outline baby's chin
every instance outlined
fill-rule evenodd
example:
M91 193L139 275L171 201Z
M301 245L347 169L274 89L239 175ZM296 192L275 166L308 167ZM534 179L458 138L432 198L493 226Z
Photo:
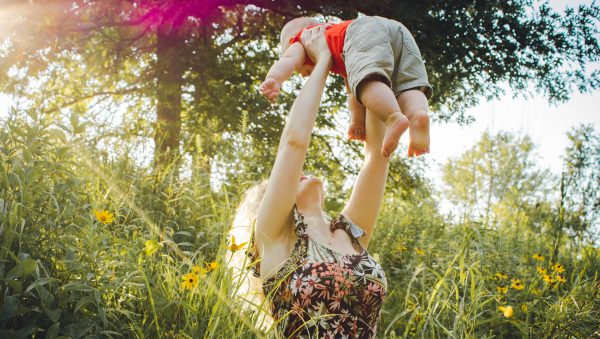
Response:
M302 180L302 181L299 188L299 194L302 195L306 194L308 195L312 195L318 193L322 194L323 192L324 187L323 186L323 182L318 178L309 178Z
M302 77L308 77L310 76L312 72L310 71L301 71L303 72L299 72Z

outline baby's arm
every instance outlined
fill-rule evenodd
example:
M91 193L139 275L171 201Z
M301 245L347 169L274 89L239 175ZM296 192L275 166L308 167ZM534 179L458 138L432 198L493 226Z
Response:
M365 106L360 103L354 95L351 90L348 83L347 79L344 79L348 95L348 103L349 109L351 116L351 120L350 125L348 131L348 138L352 140L356 140L365 141L365 122L366 110Z
M297 42L289 46L281 58L272 65L268 73L264 82L260 85L259 89L260 93L270 101L276 100L279 94L282 83L288 79L289 79L293 72L299 70L305 62L305 50L301 43Z

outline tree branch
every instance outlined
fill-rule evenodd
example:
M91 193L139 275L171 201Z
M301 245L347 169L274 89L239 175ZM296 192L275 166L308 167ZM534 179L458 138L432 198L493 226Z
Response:
M355 170L343 164L341 160L337 157L336 158L336 154L328 141L325 137L325 136L317 134L313 134L313 137L315 137L318 139L322 140L325 145L329 150L331 157L339 166L343 168L345 172L355 175L359 173Z
M45 111L46 114L52 113L63 109L73 105L92 98L100 96L111 95L125 95L136 92L141 91L141 88L136 87L130 88L114 91L104 91L90 94L73 100L56 108L50 109Z

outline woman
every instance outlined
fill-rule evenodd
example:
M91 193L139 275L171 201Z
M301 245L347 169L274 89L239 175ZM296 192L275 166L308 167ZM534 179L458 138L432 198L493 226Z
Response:
M294 102L281 137L277 156L257 214L255 229L254 244L259 261L255 268L261 279L263 291L271 304L272 315L284 337L330 337L371 338L375 336L377 323L386 289L386 280L382 268L366 251L380 207L387 177L388 161L380 153L384 130L383 124L374 116L367 114L367 125L365 159L348 203L339 217L330 221L322 209L324 200L323 181L318 178L305 176L302 170L331 61L331 55L323 36L324 26L308 30L303 34L302 41L311 58L316 61L314 69Z

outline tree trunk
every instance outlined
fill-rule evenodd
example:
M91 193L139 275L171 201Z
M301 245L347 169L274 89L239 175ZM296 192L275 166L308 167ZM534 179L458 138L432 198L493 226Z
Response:
M156 73L157 87L156 85L157 115L154 137L155 149L154 160L154 172L161 176L168 172L176 173L179 167L180 159L181 108L182 78L184 67L184 61L182 55L182 50L184 45L183 38L178 34L178 30L173 28L169 25L161 25L157 28Z
M210 135L209 131L205 131L204 137L195 134L194 143L194 151L192 154L192 176L194 184L198 187L202 187L204 189L210 190L211 186L211 154Z
M561 196L560 202L559 211L555 225L555 231L553 243L553 251L550 260L552 262L556 262L558 258L559 254L559 248L564 226L564 216L565 210L564 203L566 198L565 179L564 171L561 176L560 192Z
M208 79L207 68L211 65L207 63L195 63L192 67L197 76L193 84L195 87L194 94L195 116L192 120L192 125L195 130L195 137L193 145L194 150L192 153L192 174L193 182L200 187L210 189L211 185L211 165L213 154L213 129L210 125L210 116L204 107L203 102L211 99L207 93ZM214 60L215 56L211 50L212 46L210 31L206 29L206 25L200 25L198 32L199 37L198 44L201 48L198 52L203 59L207 59Z
M487 154L484 156L487 158L487 162L489 179L488 194L486 204L486 213L485 220L486 228L490 229L490 222L491 204L494 187L495 171L492 156L493 158L495 150L494 147L494 142L493 137L490 141L490 147Z

